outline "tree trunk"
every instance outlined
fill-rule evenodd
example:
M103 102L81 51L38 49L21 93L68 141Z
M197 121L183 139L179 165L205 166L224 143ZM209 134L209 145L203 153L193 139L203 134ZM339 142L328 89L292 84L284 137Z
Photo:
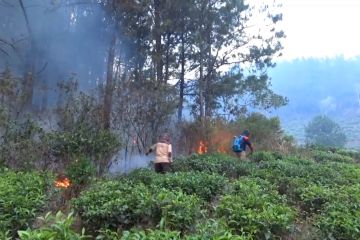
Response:
M206 36L206 44L207 64L207 72L205 80L204 78L205 100L204 98L205 104L205 116L209 118L211 117L212 113L212 107L213 96L212 91L213 91L211 87L214 74L213 73L212 52L211 47L212 43L211 34L213 29L212 28L212 21L211 19L207 19ZM211 5L210 7L210 12L211 10Z
M165 58L165 72L164 83L167 83L168 79L169 81L170 74L169 70L170 64L170 49L172 45L172 42L171 35L169 32L166 36L166 42L165 49L166 53Z
M24 5L22 0L18 0L23 14L25 19L26 26L29 36L30 48L26 55L25 62L24 86L24 104L23 106L25 110L32 110L32 103L35 77L35 73L36 51L36 44L34 38L33 33L29 19Z
M205 99L204 98L204 85L203 62L203 51L201 48L200 53L200 58L199 79L199 110L200 120L203 121L205 115L204 112Z
M155 55L154 53L155 59L156 75L158 83L161 83L163 80L163 66L162 53L161 34L161 24L160 26L161 20L160 12L161 4L161 0L154 0L154 10L155 20L154 18L155 25L154 29L155 45Z
M115 29L110 43L108 55L107 66L107 76L105 89L104 98L103 115L104 125L104 129L110 129L111 121L112 98L113 92L114 62L115 54L116 36L115 31Z
M185 51L184 34L182 34L181 37L181 53L180 57L181 67L180 77L179 92L178 114L178 122L180 123L182 120L183 105L184 99L185 81L185 60L186 62L185 55Z

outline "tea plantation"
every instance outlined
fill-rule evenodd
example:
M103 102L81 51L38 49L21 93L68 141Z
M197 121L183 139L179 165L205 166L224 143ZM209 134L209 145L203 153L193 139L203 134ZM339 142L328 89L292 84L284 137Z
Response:
M360 239L360 176L359 153L346 150L329 151L319 150L300 150L290 155L266 152L255 152L250 161L242 162L230 156L221 154L203 155L195 155L174 161L173 172L165 175L157 174L149 169L138 169L129 174L110 178L94 179L76 195L64 203L63 209L66 213L57 212L49 206L56 196L61 196L63 190L54 190L53 177L49 174L35 172L27 173L15 172L3 169L0 173L0 239L71 240L83 239L124 240L137 240L180 239L191 240L210 239L217 240L286 239L319 239L356 240ZM46 214L50 209L54 212Z

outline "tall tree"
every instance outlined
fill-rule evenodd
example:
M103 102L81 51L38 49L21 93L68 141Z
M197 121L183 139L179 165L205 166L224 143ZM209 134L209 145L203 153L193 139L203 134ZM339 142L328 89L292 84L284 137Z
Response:
M236 77L232 76L232 84L227 78L227 84L231 84L237 91L233 92L232 97L242 97L245 95L252 95L256 97L251 104L262 106L256 102L262 103L260 97L271 97L272 91L262 91L268 96L256 94L257 89L245 88L243 84L247 77L254 81L258 81L258 87L264 89L268 89L269 84L259 80L268 79L260 76L266 76L266 68L274 66L272 59L282 49L279 41L283 36L282 31L276 31L275 26L278 21L281 20L281 14L271 13L268 6L264 6L260 9L262 14L267 17L263 20L270 26L264 26L262 33L255 34L252 29L252 15L257 9L251 7L243 1L206 0L195 0L194 11L198 12L192 20L196 21L198 28L195 33L195 56L197 60L199 73L198 84L198 96L197 103L198 115L200 118L211 117L221 105L220 99L221 95L217 88L225 78L226 74L223 69L228 69L229 72L231 66L240 65L240 73ZM280 96L274 95L277 100ZM274 103L274 107L278 103Z

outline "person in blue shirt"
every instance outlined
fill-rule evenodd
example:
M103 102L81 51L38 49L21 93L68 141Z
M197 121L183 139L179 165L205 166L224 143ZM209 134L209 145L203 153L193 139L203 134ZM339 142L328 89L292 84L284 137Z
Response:
M233 147L235 153L237 157L241 159L241 160L245 160L246 158L246 146L248 146L250 150L250 155L253 153L254 149L250 141L250 133L246 128L240 136L234 136L234 139L239 139L238 143L239 147L235 148Z

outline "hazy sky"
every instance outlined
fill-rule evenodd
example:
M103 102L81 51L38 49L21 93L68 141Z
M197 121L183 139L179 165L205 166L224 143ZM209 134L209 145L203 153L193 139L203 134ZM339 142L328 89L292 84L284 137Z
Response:
M284 58L288 60L295 58L310 57L332 57L338 55L344 55L345 58L350 58L356 56L360 56L360 0L277 0L283 3L282 11L283 15L282 28L287 36L283 43L284 49Z

